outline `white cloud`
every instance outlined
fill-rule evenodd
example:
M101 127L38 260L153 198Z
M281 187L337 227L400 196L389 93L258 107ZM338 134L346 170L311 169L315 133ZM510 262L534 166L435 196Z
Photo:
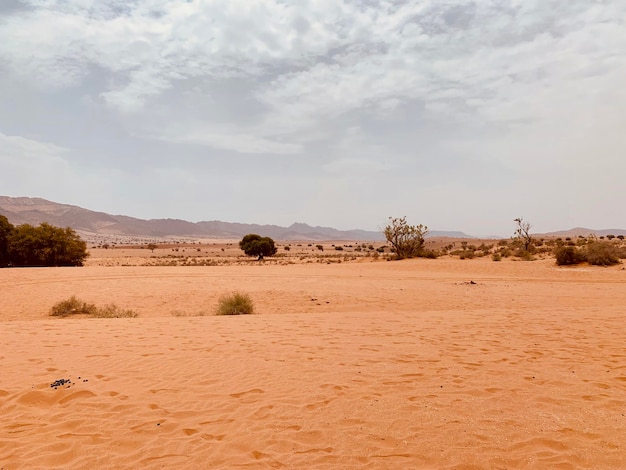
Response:
M369 176L391 172L434 191L440 198L469 188L459 180L478 181L521 177L536 168L561 169L570 181L580 181L603 165L624 171L622 124L625 120L626 98L622 82L626 74L626 6L623 2L575 0L483 0L367 1L331 0L288 2L261 0L28 0L28 8L12 11L0 20L0 62L4 78L44 102L71 100L68 104L115 129L111 134L95 134L130 160L147 146L162 145L169 150L151 149L156 167L180 152L196 152L192 147L201 146L207 151L195 160L209 161L223 154L261 155L302 162L293 174L305 174L313 161L319 170L310 188L334 187L333 198L350 183L364 193ZM554 188L547 181L536 189L538 202L531 209L541 212L541 203ZM89 137L78 136L86 158L101 158L99 149L89 152ZM515 193L501 186L503 204L522 204ZM391 211L401 196L378 202L380 210ZM14 134L45 135L45 128L21 132L16 123ZM484 202L491 185L473 191ZM605 192L619 183L600 178ZM63 154L49 150L40 153L63 161ZM0 126L7 130L12 123L5 111ZM383 181L389 195L394 193L398 184ZM410 197L421 199L424 195L413 189ZM344 196L348 207L358 196ZM57 141L52 134L41 140ZM444 212L434 208L433 217Z
M251 154L290 154L297 153L301 150L301 146L296 144L286 143L271 139L258 137L252 133L248 133L226 128L218 129L214 126L209 124L196 124L194 128L188 129L182 128L176 124L168 133L157 136L158 139L178 143L184 143L196 145L203 145L219 149Z
M57 162L57 163L63 160L59 157L69 149L47 142L43 142L13 135L7 135L0 133L0 155L7 164L10 161L21 163L25 159L36 158L43 162L49 160Z

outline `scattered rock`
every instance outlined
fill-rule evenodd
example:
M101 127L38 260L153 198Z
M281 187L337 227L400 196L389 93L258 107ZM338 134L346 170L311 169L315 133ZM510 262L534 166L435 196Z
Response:
M56 389L61 386L66 385L68 386L65 388L68 388L73 384L71 380L72 379L68 379L62 378L55 380L52 384L51 382L50 387Z

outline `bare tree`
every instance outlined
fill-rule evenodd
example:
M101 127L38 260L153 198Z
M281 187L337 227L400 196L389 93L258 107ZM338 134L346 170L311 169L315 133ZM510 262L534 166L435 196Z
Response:
M517 223L517 227L514 233L514 238L520 242L526 252L530 251L531 246L533 242L533 238L530 232L531 224L520 217L513 220Z
M390 223L384 228L383 232L387 241L392 247L398 259L409 258L419 256L423 252L424 238L428 231L427 227L423 225L410 226L406 221L406 217L396 218L389 217Z

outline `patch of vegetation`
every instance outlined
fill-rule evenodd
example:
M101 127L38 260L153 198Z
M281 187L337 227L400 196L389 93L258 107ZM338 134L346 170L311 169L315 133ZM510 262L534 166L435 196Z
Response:
M606 266L612 266L620 263L620 254L618 249L611 242L595 241L589 244L588 244L585 250L585 256L588 263L593 265Z
M91 304L78 300L75 296L71 296L69 299L63 300L57 303L51 308L50 315L64 317L72 315L93 315L97 309L96 304Z
M92 316L95 318L134 318L139 315L134 311L129 309L123 309L114 304L109 304L101 308L97 308L96 312Z
M426 252L424 249L424 239L428 231L427 226L421 225L412 226L407 223L406 217L397 218L389 217L390 223L382 230L387 241L391 246L393 251L398 259L421 257L425 256Z
M237 292L232 292L234 293L224 295L219 299L216 314L219 315L237 315L250 314L254 313L254 304L249 294Z
M50 315L53 316L65 317L75 315L87 315L96 318L132 318L137 317L137 313L131 310L120 308L114 304L110 304L100 308L93 304L82 301L76 298L76 295L61 301L57 303L51 308Z
M586 261L585 255L576 248L572 246L560 246L555 249L556 264L561 266L570 265L574 265L582 263Z
M193 312L188 312L180 310L175 310L170 313L174 317L194 317L205 316L205 312L201 311Z

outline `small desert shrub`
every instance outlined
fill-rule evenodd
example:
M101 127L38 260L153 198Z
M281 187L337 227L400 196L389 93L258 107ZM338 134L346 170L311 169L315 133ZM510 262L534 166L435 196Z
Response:
M561 266L566 265L572 265L579 264L585 262L585 255L575 248L571 246L563 246L556 248L555 253L556 260L556 264Z
M620 262L618 251L615 246L608 242L591 242L586 248L585 256L590 265L609 266L621 263Z
M248 294L236 292L231 293L233 294L225 295L219 298L216 314L219 315L233 315L252 314L254 311L254 305L252 300Z
M110 304L101 308L97 308L95 312L91 315L95 318L134 318L138 316L137 313L132 310L128 309L123 309L114 304Z
M431 259L435 259L439 257L440 255L437 251L428 249L423 249L418 256L424 258Z
M175 310L170 313L174 317L194 317L203 316L206 314L202 311L192 312L190 312L179 310Z
M335 250L338 251L342 251L345 249L341 246L335 246Z
M79 300L75 296L71 296L70 298L57 303L51 308L50 315L63 317L73 315L78 315L82 314L87 315L93 315L97 308L94 304L88 304Z
M516 251L515 256L525 261L530 261L534 260L533 254L534 252L534 246L532 251L525 250L521 248Z
M72 315L88 315L95 318L132 318L137 317L137 313L131 310L123 309L113 304L100 308L93 304L89 304L78 299L74 295L68 299L59 302L51 308L50 315L64 317Z

